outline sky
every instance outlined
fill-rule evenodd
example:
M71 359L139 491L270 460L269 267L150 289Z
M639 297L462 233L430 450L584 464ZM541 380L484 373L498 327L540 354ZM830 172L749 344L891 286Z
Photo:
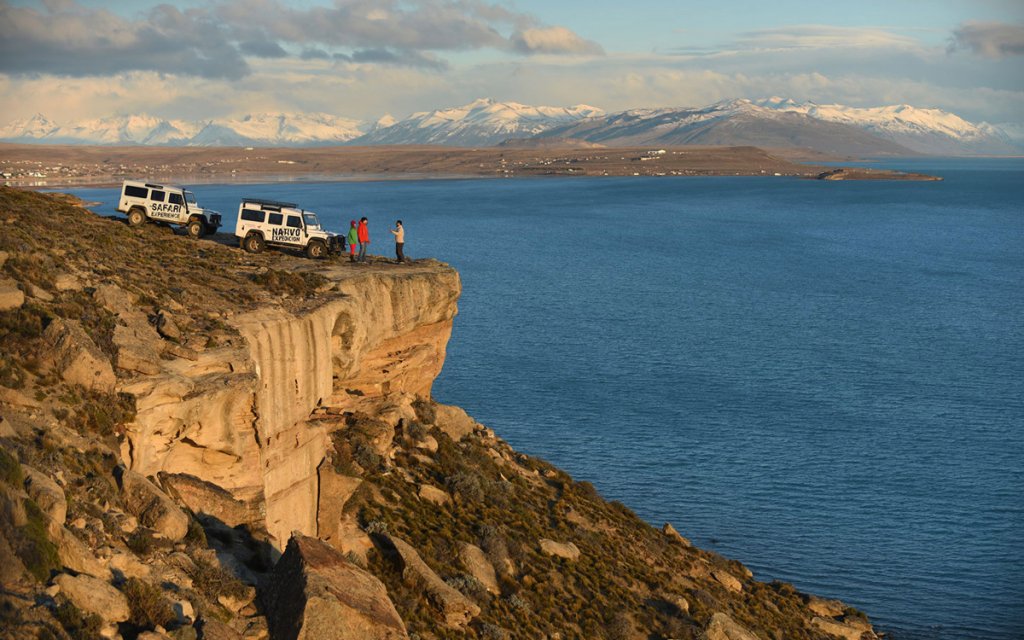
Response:
M800 101L857 106L900 104L946 109L972 121L1024 126L1024 0L863 0L853 3L783 0L635 0L631 2L592 0L237 0L155 2L149 0L0 0L0 125L40 113L57 122L143 113L163 118L198 120L271 112L325 113L365 121L460 105L482 97L535 105L566 106L585 104L611 111L645 107L702 106L724 99L781 96Z

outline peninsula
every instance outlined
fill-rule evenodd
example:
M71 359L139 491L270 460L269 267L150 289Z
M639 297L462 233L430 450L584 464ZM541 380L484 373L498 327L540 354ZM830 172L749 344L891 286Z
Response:
M669 639L751 640L768 638L869 640L877 637L865 615L841 603L801 593L789 584L759 581L743 564L693 546L685 537L686 522L652 527L621 503L605 501L591 484L514 449L457 407L437 403L431 396L457 311L461 280L454 268L430 259L399 266L373 259L367 267L275 254L248 255L217 236L196 241L154 224L135 228L90 212L75 198L0 187L0 577L0 638L249 639Z
M459 177L618 176L740 176L822 178L835 168L785 159L794 156L794 150L770 152L756 147L674 147L612 148L569 146L502 146L471 149L439 146L297 147L285 148L52 146L44 145L0 144L0 168L7 183L16 186L98 186L119 185L122 179L144 176L149 180L174 181L190 184L209 182L253 182L273 180L367 180ZM933 176L878 169L869 171L849 170L845 179L900 180L935 180ZM816 155L817 161L840 160Z

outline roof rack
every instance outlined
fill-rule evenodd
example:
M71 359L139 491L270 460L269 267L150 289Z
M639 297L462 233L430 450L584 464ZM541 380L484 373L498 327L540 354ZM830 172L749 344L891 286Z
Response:
M299 207L294 203L271 200L256 198L242 198L242 203L250 203L268 206L273 206L281 208L290 208L295 209Z

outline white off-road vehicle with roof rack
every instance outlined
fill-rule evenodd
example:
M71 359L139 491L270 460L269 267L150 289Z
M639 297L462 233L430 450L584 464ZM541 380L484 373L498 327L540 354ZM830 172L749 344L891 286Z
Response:
M330 254L340 254L344 249L344 237L322 229L316 213L301 209L293 203L247 197L240 203L235 234L239 239L241 247L250 253L259 253L269 246L283 247L303 250L310 258L323 258Z
M198 238L206 234L215 233L221 224L221 214L199 206L193 193L179 186L153 184L142 181L124 180L116 211L127 213L129 225L138 226L149 220L184 226L190 236Z

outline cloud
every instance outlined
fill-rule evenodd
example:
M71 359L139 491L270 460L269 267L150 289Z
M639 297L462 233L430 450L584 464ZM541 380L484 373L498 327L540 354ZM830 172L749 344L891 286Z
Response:
M512 47L515 51L525 54L603 54L603 49L597 43L584 39L569 29L559 26L550 27L534 27L515 32L510 39Z
M384 64L422 68L440 71L448 68L448 63L428 53L421 53L414 51L395 51L381 48L356 50L350 55L337 53L336 58L357 63Z
M1024 55L1024 26L998 22L966 22L957 27L953 32L949 48L950 52L960 49L969 49L974 53L986 57L996 59L1012 56Z
M288 55L286 51L276 42L271 40L253 40L240 43L239 48L244 53L255 57L268 58L282 58Z
M819 49L836 47L849 48L908 47L919 46L916 40L883 28L841 27L826 25L795 25L778 28L750 31L741 35L736 44L743 49Z
M45 11L12 6L6 1L0 2L0 73L51 73L70 76L100 75L135 70L149 70L209 77L238 78L248 73L249 68L235 46L228 42L224 30L198 13L184 13L167 5L156 6L144 20L129 21L103 9L87 9L66 1L49 1Z
M535 17L485 0L334 0L334 5L296 8L280 0L223 0L182 10L163 3L134 19L125 18L106 9L82 5L73 0L44 0L42 8L12 5L11 0L0 0L0 72L18 74L49 73L67 76L103 75L132 71L156 71L187 76L238 79L252 73L245 57L267 59L291 57L308 60L328 56L377 65L409 66L438 71L448 66L436 53L488 49L526 54L561 54L600 53L600 46L563 27L542 26Z

